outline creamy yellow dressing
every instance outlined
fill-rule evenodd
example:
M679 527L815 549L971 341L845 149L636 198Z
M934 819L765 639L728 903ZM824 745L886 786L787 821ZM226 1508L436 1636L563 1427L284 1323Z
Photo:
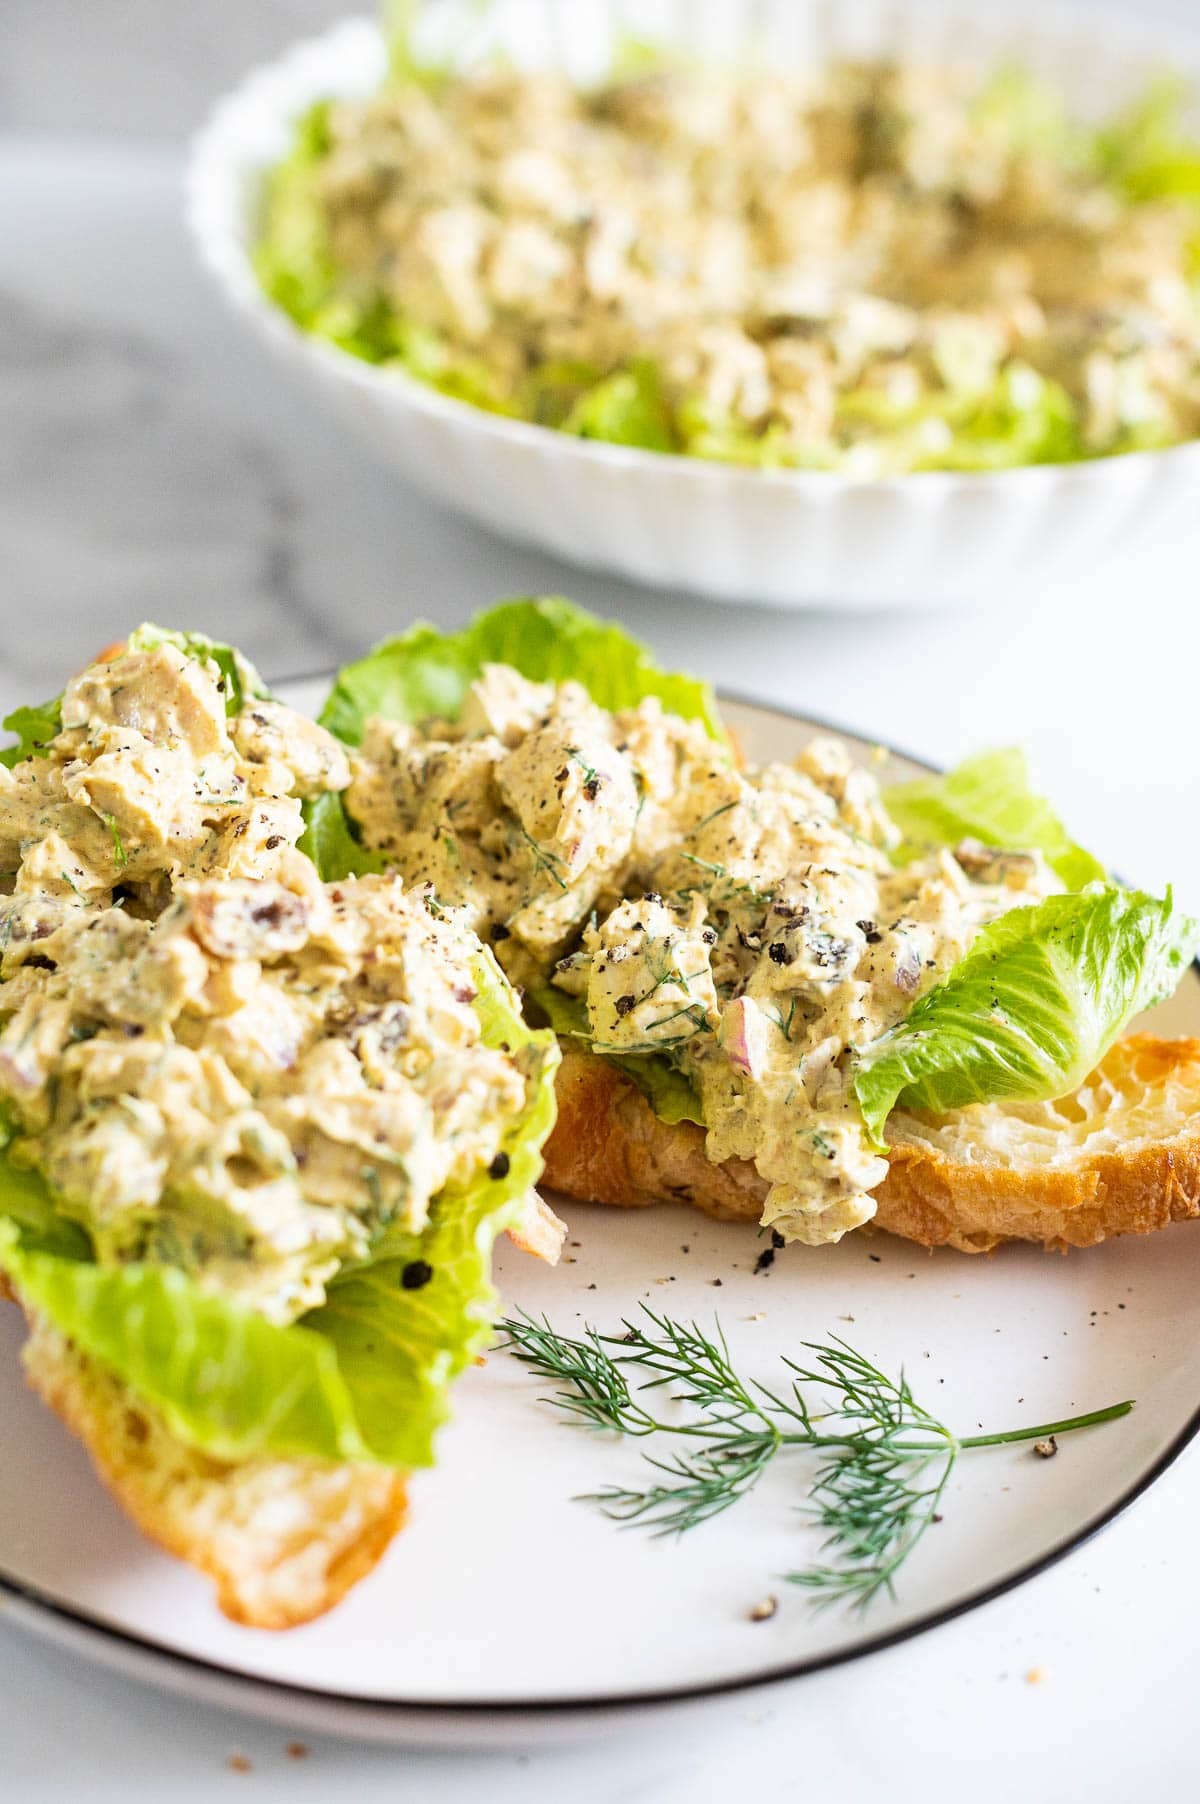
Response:
M702 1101L710 1159L749 1158L770 1186L763 1219L790 1239L827 1242L869 1219L887 1165L869 1148L851 1085L849 1055L902 1019L918 996L957 961L986 920L1057 887L1039 856L990 853L968 844L895 869L888 853L898 836L881 803L876 781L831 740L815 740L796 762L739 770L730 750L650 700L614 715L594 705L580 686L531 684L507 668L486 667L457 723L431 722L417 728L372 719L355 755L346 802L368 845L384 851L407 876L432 881L440 901L461 907L516 979L534 990L549 984L582 1001L594 1050L624 1057L663 1056L692 1082Z
M217 668L164 645L92 667L64 693L61 732L37 755L0 774L0 851L12 893L0 899L0 1114L11 1130L10 1156L46 1176L62 1209L89 1228L100 1261L152 1260L186 1268L205 1289L241 1296L267 1317L284 1322L320 1302L331 1275L426 1222L431 1201L445 1186L468 1184L497 1159L534 1076L530 1057L485 1047L473 1002L484 951L469 927L394 874L325 886L295 844L302 831L301 798L347 782L346 756L327 732L277 703L253 697L229 720Z

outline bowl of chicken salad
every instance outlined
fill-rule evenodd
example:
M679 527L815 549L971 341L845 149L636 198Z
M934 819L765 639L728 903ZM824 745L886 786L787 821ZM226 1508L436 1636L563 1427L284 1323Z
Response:
M342 24L256 73L219 106L193 146L187 212L201 259L237 310L371 437L403 476L505 535L637 580L728 600L863 607L983 601L1003 591L1018 565L1075 570L1120 538L1170 536L1187 520L1200 459L1200 131L1188 117L1195 48L1097 38L1083 14L804 4L561 5L558 0L432 0Z

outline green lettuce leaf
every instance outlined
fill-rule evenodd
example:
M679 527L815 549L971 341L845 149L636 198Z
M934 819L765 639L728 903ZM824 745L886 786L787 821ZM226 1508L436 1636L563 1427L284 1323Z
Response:
M1096 156L1100 173L1131 203L1163 199L1200 200L1200 143L1185 134L1181 117L1188 97L1186 83L1174 76L1167 76L1152 84L1137 102L1095 135Z
M790 468L835 469L842 456L832 441L799 446L783 427L774 424L763 431L751 429L730 412L714 408L703 396L685 394L678 403L675 422L685 454L707 461L728 462L752 468L773 469Z
M670 1125L686 1120L704 1126L701 1100L690 1080L664 1057L656 1054L633 1056L595 1054L630 1078L645 1097L656 1116ZM559 1037L575 1039L592 1049L589 1020L584 1002L550 986L542 986L531 992L532 998Z
M600 1055L630 1079L641 1092L658 1118L669 1124L689 1121L701 1126L705 1125L701 1099L688 1078L665 1059L656 1055L638 1056Z
M984 389L949 387L922 395L915 402L897 402L878 390L863 388L848 391L838 400L838 421L857 441L839 455L837 465L846 467L868 447L879 471L951 470L981 471L1005 469L1031 464L1077 461L1088 455L1081 438L1078 410L1064 387L1025 364L1013 361L1001 369Z
M157 1409L177 1437L220 1458L242 1459L266 1452L360 1462L374 1457L358 1427L352 1397L329 1340L301 1326L276 1327L245 1306L203 1293L179 1270L141 1265L112 1269L31 1249L24 1245L13 1221L0 1221L0 1265L25 1303Z
M882 795L885 807L906 838L896 857L903 863L932 847L952 846L965 838L975 838L989 847L1042 852L1067 889L1074 891L1107 875L1098 861L1072 841L1048 802L1031 790L1025 757L1018 749L1008 748L977 754L946 774L889 786Z
M7 1221L17 1230L20 1242L25 1248L60 1255L70 1259L87 1259L91 1257L91 1242L81 1226L58 1213L45 1183L37 1173L16 1164L7 1152L8 1126L0 1126L0 1225Z
M1026 364L1013 362L979 380L977 371L966 381L947 356L942 385L912 400L897 401L878 388L862 387L844 392L838 400L834 435L802 445L774 426L757 433L729 416L716 415L697 397L683 397L675 421L687 455L766 469L793 468L840 471L864 477L923 470L985 471L1038 463L1077 461L1089 455L1081 439L1078 411L1067 390Z
M386 868L386 857L364 848L355 836L345 811L340 794L327 792L305 801L302 807L305 829L298 843L298 849L312 860L323 882L337 882L349 877L379 872Z
M656 367L647 361L638 361L626 369L610 374L581 394L562 422L562 431L581 437L668 453L677 447Z
M522 416L540 424L560 428L578 401L602 379L602 373L598 367L582 359L547 359L529 372L522 387Z
M599 619L563 598L509 600L476 615L463 630L448 634L421 622L404 634L383 642L364 658L342 669L320 715L320 722L349 745L360 744L367 719L374 714L409 724L432 716L453 719L459 714L468 688L486 663L508 664L535 681L579 680L599 705L610 710L631 707L651 695L659 698L667 711L701 721L713 738L725 738L710 686L686 675L664 672L653 663L647 650L619 627Z
M1066 1095L1082 1082L1134 1015L1169 997L1200 942L1200 923L1175 911L1170 893L1161 901L1142 893L1094 883L1079 895L1054 896L1035 907L1014 909L983 930L967 954L946 977L918 1001L904 1021L861 1053L855 1067L854 1086L869 1133L881 1148L883 1123L896 1105L940 1114L971 1104L1013 1099L1046 1100Z
M988 80L971 105L975 123L994 129L1006 142L1011 150L1051 159L1064 166L1087 170L1094 161L1093 135L1069 116L1060 88L1018 65L1009 64L997 70Z
M0 751L0 763L10 770L17 764L33 757L46 756L46 747L61 731L61 694L42 704L21 706L5 717L2 723L4 730L15 734L17 743Z
M99 1267L87 1255L86 1238L58 1218L45 1186L0 1155L0 1265L26 1303L160 1411L176 1436L220 1458L242 1459L261 1454L382 1463L407 1468L432 1462L435 1431L447 1417L449 1384L487 1341L496 1307L489 1262L495 1235L518 1218L525 1194L541 1174L541 1145L553 1124L557 1048L550 1034L527 1029L492 955L484 953L475 972L484 1042L507 1045L528 1059L532 1075L526 1107L504 1138L508 1170L438 1199L426 1229L406 1242L389 1242L387 1259L336 1278L324 1305L288 1327L270 1323L244 1304L205 1294L182 1271L160 1266Z
M254 267L265 291L302 327L318 330L322 312L336 301L338 282L330 251L324 216L318 198L316 173L330 149L330 100L320 100L309 109L296 122L294 143L288 155L270 171L261 196L259 237L254 252Z
M680 60L677 48L637 34L627 28L621 28L614 33L610 65L607 75L607 82L615 83L641 80L659 71L670 62L673 64Z
M421 0L384 0L381 9L381 23L387 48L389 73L393 81L400 82L419 80L426 74L426 65L419 53L416 43L416 29L421 9Z

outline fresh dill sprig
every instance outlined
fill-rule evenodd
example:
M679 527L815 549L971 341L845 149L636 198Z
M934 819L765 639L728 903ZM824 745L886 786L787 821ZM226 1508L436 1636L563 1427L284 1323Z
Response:
M785 1575L789 1581L810 1591L822 1602L846 1601L865 1609L880 1591L892 1592L895 1573L935 1518L962 1442L916 1401L903 1371L895 1381L836 1336L825 1349L804 1343L817 1359L808 1369L786 1359L794 1397L801 1397L801 1384L821 1385L840 1399L832 1413L847 1431L847 1443L839 1447L826 1436L815 1436L810 1444L833 1448L822 1460L811 1483L807 1513L827 1532L823 1548L834 1555L831 1561Z
M589 1426L635 1436L656 1432L660 1424L633 1399L620 1365L604 1348L605 1337L589 1326L581 1339L560 1336L544 1318L541 1323L525 1314L500 1324L509 1338L504 1345L538 1375L550 1377L568 1387L551 1400L555 1406Z
M113 850L114 864L117 871L123 870L128 863L128 857L114 814L106 813L104 817L109 829Z
M639 1438L661 1433L688 1445L664 1457L644 1456L656 1475L642 1489L608 1486L582 1497L624 1525L641 1524L657 1535L680 1534L725 1511L754 1488L780 1451L804 1447L820 1455L803 1512L825 1532L823 1561L783 1576L821 1604L841 1602L865 1610L882 1591L893 1595L895 1575L935 1520L958 1455L966 1449L1042 1439L1116 1419L1133 1409L1131 1399L1060 1422L959 1437L916 1401L903 1371L895 1380L840 1338L802 1344L814 1361L806 1366L784 1356L788 1387L782 1394L738 1376L719 1322L711 1335L695 1324L659 1315L643 1304L644 1322L623 1321L620 1334L588 1328L577 1339L523 1313L502 1322L508 1351L556 1389L544 1399L584 1426ZM677 1419L664 1419L641 1399L657 1389L681 1410ZM808 1386L823 1393L819 1411L808 1402Z
M685 838L698 834L702 829L738 806L738 797L715 808L683 833Z
M558 868L563 862L558 855L546 849L522 826L518 824L517 831L530 853L536 869L545 873L559 889L565 891L567 885Z
M775 891L764 891L748 881L741 881L734 878L725 864L706 860L688 852L681 852L680 856L688 862L709 872L724 883L731 894L745 895L760 903L769 904L775 900Z
M585 783L585 792L590 800L594 800L604 780L603 775L587 762L577 747L567 747L566 756L584 773Z

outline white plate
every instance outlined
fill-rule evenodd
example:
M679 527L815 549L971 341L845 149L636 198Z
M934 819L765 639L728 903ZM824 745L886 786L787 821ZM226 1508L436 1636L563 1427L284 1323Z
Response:
M20 1382L18 1313L0 1318L0 1404L6 1431L0 1474L0 1575L8 1616L124 1671L315 1730L334 1728L386 1740L491 1745L600 1730L716 1694L805 1674L927 1630L1029 1578L1079 1545L1163 1473L1200 1427L1200 1303L1186 1227L1058 1258L1017 1247L977 1260L861 1233L823 1251L786 1250L763 1275L753 1270L762 1245L750 1228L711 1222L680 1207L618 1213L564 1203L571 1234L565 1262L552 1272L504 1245L497 1260L504 1297L570 1331L586 1321L611 1328L641 1303L710 1325L717 1314L748 1375L777 1379L779 1355L835 1332L893 1370L905 1364L917 1396L962 1433L1046 1421L1133 1396L1138 1408L1124 1420L1065 1439L1050 1462L1022 1446L963 1455L943 1515L901 1574L897 1595L866 1616L817 1611L778 1577L813 1556L816 1539L797 1517L802 1460L769 1474L756 1497L677 1543L620 1530L573 1495L636 1473L639 1452L565 1425L538 1398L541 1387L499 1352L462 1379L437 1468L412 1480L410 1523L376 1572L324 1621L279 1635L235 1628L217 1613L207 1581L150 1547L106 1498L80 1449ZM814 724L744 703L726 708L750 758L794 756ZM1192 971L1158 1023L1167 1032L1200 1032L1200 978ZM781 1604L772 1621L750 1622L750 1607L773 1592ZM320 687L308 684L287 699L311 704Z
M288 150L297 116L322 96L359 96L377 88L387 63L377 24L352 18L256 71L218 106L192 148L186 217L200 258L226 299L306 386L352 421L402 477L512 539L540 545L572 561L680 592L783 606L884 607L1002 601L1030 568L1061 582L1064 597L1112 547L1183 537L1193 527L1200 442L1101 460L982 473L930 472L865 480L819 471L764 471L598 443L483 411L436 392L399 369L376 367L302 331L262 291L251 262L263 174ZM1101 31L1093 7L1018 0L985 8L975 0L498 0L438 0L423 10L430 37L465 55L498 49L522 66L554 63L587 80L608 67L613 45L639 36L730 59L749 41L783 62L816 64L851 54L960 61L984 71L1017 62L1052 80L1085 116L1105 115L1140 93L1165 65L1194 78L1200 66L1197 38L1107 14Z

